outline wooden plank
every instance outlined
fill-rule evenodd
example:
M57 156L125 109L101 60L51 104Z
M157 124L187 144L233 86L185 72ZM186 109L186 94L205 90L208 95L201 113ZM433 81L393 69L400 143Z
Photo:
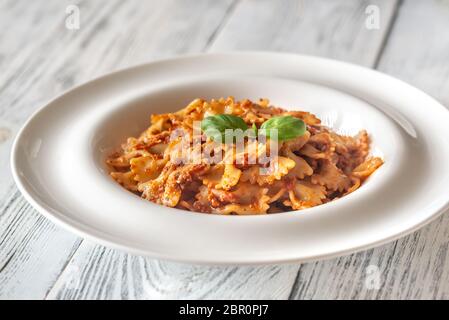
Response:
M385 36L389 29L390 23L396 7L396 1L305 1L289 0L287 1L245 1L241 3L226 25L221 34L211 47L211 51L232 50L263 50L286 51L327 57L369 66L373 65ZM380 13L380 28L371 30L367 28L365 23L368 17L364 10L370 5L378 6Z
M394 243L358 254L323 262L303 264L292 294L293 299L372 299L376 298L389 299L449 299L449 257L448 253L449 237L449 216L447 213L423 229ZM449 3L441 1L422 1L406 0L402 5L379 64L379 69L413 84L434 96L449 107L449 46ZM379 268L380 289L370 289L365 284L370 273L367 267L371 265Z
M256 299L267 299L275 297L286 297L291 289L284 284L293 282L297 266L284 267L282 272L276 267L271 266L259 267L208 267L164 262L131 255L96 245L90 244L85 241L70 263L70 267L64 273L49 294L48 299L181 299L221 299L231 297L237 299L250 296Z
M67 268L58 280L54 288L49 292L48 299L114 299L127 298L145 299L164 298L205 299L215 298L226 299L253 298L288 299L299 265L251 267L212 267L185 265L135 257L116 251L91 244L84 241ZM213 51L218 50L245 49L286 50L307 53L318 53L323 56L344 58L346 60L369 65L374 63L389 28L389 21L392 17L395 7L395 2L387 1L347 1L343 2L325 1L299 1L293 0L283 1L240 1L235 7L230 8L231 14L215 39L206 47ZM365 7L372 3L378 5L384 14L385 19L380 30L370 32L364 31ZM281 48L282 42L289 45ZM320 23L326 18L326 23Z
M45 296L49 288L53 283L59 272L64 269L66 262L79 246L81 239L53 225L32 209L16 189L12 188L5 201L0 219L0 297L7 298L33 299Z
M0 63L2 70L0 77L0 173L2 180L0 187L0 298L44 298L66 265L81 242L79 238L53 225L29 206L20 195L13 183L9 167L9 152L13 136L19 127L32 112L46 101L71 87L108 71L157 57L184 52L201 50L219 27L229 7L233 6L234 0L218 1L201 0L177 1L150 1L142 2L138 0L125 1L83 1L79 3L81 14L81 28L76 31L66 29L64 23L66 6L72 1L42 0L32 2L11 0L0 2L0 30L8 31L0 33Z

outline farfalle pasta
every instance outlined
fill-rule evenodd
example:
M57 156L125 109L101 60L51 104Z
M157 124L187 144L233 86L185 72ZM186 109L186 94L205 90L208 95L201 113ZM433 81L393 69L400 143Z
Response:
M125 188L152 202L165 206L206 213L229 215L250 215L267 214L306 209L338 199L358 189L369 176L383 164L382 158L369 156L369 135L363 130L353 137L340 135L323 125L315 115L304 111L288 111L282 108L271 106L266 98L256 103L249 100L236 101L230 97L207 101L197 98L179 112L151 115L151 125L137 138L128 138L119 151L109 157L107 163L111 170L111 177ZM238 125L254 133L254 137L245 134L241 140L217 141L196 126L209 116L231 115L236 117L221 119L223 123L240 118ZM306 128L294 138L278 140L267 134L262 140L258 134L264 130L264 123L275 117L291 117L301 120ZM260 160L263 154L265 161Z

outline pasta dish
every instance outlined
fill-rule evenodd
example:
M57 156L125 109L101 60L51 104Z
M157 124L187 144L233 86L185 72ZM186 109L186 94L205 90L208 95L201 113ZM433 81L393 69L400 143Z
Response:
M111 177L125 188L152 202L165 206L206 213L246 215L269 214L309 208L341 198L359 188L370 175L384 163L380 157L369 156L370 139L366 131L362 130L355 136L340 135L323 125L315 115L304 111L291 111L270 105L268 100L262 99L256 103L249 100L238 101L230 97L210 100L196 99L181 110L173 113L151 115L151 124L139 137L129 137L119 150L107 159Z

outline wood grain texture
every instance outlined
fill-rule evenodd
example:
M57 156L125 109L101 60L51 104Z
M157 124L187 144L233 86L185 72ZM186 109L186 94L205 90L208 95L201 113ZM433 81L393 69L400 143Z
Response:
M252 267L208 267L164 262L131 255L89 243L84 241L82 246L70 263L70 267L65 271L49 294L47 299L199 299L237 299L251 297L255 299L287 298L290 291L290 286L284 284L292 284L297 270L297 266L287 266L282 269L270 266Z
M27 116L47 98L45 90L41 95L29 95L22 85L29 88L31 80L35 83L39 77L41 61L37 61L32 47L39 46L44 39L49 37L48 31L55 27L55 19L49 19L55 15L55 5L49 10L43 10L37 2L1 1L0 6L0 21L1 25L0 58L1 73L0 80L0 126L4 136L0 143L0 294L1 298L37 298L45 295L81 241L76 237L50 223L27 204L13 184L9 166L10 149L14 135Z
M219 27L233 1L149 1L77 1L81 12L81 28L75 32L65 28L66 7L71 1L12 1L0 1L0 29L4 31L0 35L0 63L2 72L0 76L0 131L2 136L0 147L0 298L44 298L80 244L81 239L57 227L41 216L27 204L13 184L9 166L9 151L14 134L27 117L46 101L75 85L112 70L152 59L182 52L202 50Z
M291 297L297 299L449 299L449 257L448 253L449 237L449 215L446 213L428 226L400 240L376 249L349 256L322 262L307 264L302 266ZM449 1L427 1L411 0L403 2L382 56L379 62L379 69L411 83L431 94L449 107L449 32ZM368 290L364 283L368 279L367 268L370 264L379 268L381 284L379 290Z
M397 3L396 1L335 1L329 0L311 1L299 0L271 1L252 1L242 1L228 21L217 39L210 48L211 51L217 51L234 49L241 50L262 50L295 52L321 56L347 61L368 66L373 66L385 37L388 32ZM368 30L365 25L367 17L365 10L370 4L378 7L381 13L380 30Z
M137 257L88 243L84 241L48 295L47 299L163 299L170 298L197 299L209 299L213 298L226 299L254 298L285 299L289 297L300 265L249 267L212 267L185 265ZM334 1L251 1L239 1L228 9L228 13L219 29L204 46L211 51L237 49L288 50L297 52L314 53L330 57L339 57L346 60L373 66L388 31L395 7L395 2L387 1L374 1L383 10L386 19L379 30L368 32L364 31L365 7L372 2L348 1L336 5ZM282 43L288 43L288 47L278 47ZM323 19L327 19L326 23L319 23Z

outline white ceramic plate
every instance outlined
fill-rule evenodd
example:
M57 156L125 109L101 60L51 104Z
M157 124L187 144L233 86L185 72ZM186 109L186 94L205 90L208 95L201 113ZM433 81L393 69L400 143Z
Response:
M449 112L428 95L398 80L372 70L344 63L318 58L288 54L251 52L247 53L207 54L160 61L117 72L100 78L67 92L35 113L18 134L12 152L12 170L19 189L34 207L51 220L82 236L106 245L157 258L199 263L226 264L279 263L327 258L369 248L395 239L421 227L442 212L448 206L449 156ZM386 163L357 191L337 201L301 211L259 216L224 216L201 214L163 207L144 200L120 187L108 175L103 160L128 136L137 134L149 125L149 114L177 110L196 97L210 98L232 95L238 99L268 97L273 104L293 109L301 109L315 113L334 129L341 132L354 133L365 127L372 137L372 152L383 157Z

